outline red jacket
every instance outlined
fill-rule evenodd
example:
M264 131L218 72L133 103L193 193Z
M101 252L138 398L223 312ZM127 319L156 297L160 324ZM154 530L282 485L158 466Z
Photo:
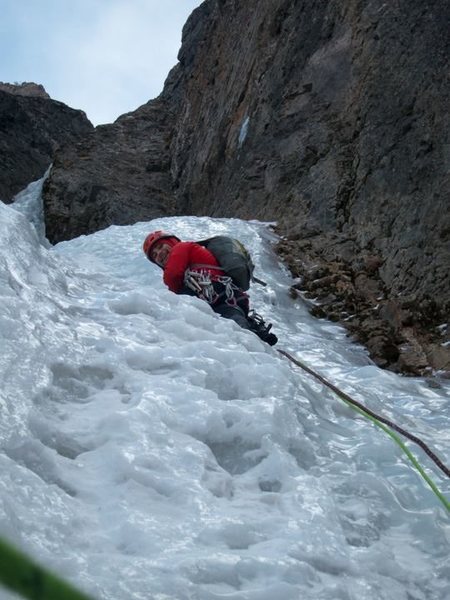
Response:
M190 269L197 271L203 271L207 270L210 275L224 276L223 270L213 267L219 267L219 263L210 251L195 242L179 242L171 250L164 268L164 273L163 278L164 282L172 292L179 293L183 286L185 270ZM203 266L195 269L195 264ZM211 265L211 268L205 268L204 265Z

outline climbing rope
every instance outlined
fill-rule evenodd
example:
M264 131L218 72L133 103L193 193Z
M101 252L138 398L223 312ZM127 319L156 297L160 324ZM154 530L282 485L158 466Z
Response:
M0 538L0 583L4 586L26 598L33 600L93 600L44 568L36 564L27 556L12 546L4 540Z
M348 405L362 415L370 420L384 431L398 444L439 499L444 505L447 510L450 511L450 503L440 491L434 483L425 472L417 460L401 440L391 429L399 433L419 445L440 469L450 478L450 470L428 446L421 439L405 430L386 418L375 413L357 401L341 390L322 376L284 350L278 349L278 352L287 358L293 363L314 377L319 381L330 389L343 400Z

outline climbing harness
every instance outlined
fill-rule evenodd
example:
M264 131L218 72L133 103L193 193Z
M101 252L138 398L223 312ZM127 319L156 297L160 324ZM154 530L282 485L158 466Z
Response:
M341 390L318 373L282 349L278 349L279 353L284 356L294 364L315 378L341 398L344 402L355 410L360 414L370 420L388 434L402 449L423 478L448 511L450 512L450 503L440 491L421 466L418 461L399 437L392 430L396 431L415 443L419 445L448 478L450 475L450 470L426 444L423 440L405 430L386 418L375 413L357 401Z
M193 291L202 299L213 305L223 296L225 296L225 303L231 306L236 306L236 302L235 292L240 290L233 282L230 276L222 276L212 275L206 270L198 270L186 269L184 277L184 285ZM214 282L222 285L224 290L219 293L214 286ZM195 265L197 268L203 265Z

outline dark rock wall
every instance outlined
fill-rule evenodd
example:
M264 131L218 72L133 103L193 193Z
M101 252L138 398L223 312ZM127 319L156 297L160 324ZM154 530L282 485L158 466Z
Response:
M46 217L46 231L48 239L54 243L83 234L89 234L113 224L120 225L129 224L141 220L148 220L174 211L174 200L171 183L169 146L171 126L171 112L164 102L156 100L143 106L133 113L123 115L112 124L99 126L79 143L67 147L57 155L50 176L44 183L44 201Z
M287 235L339 234L335 252L340 253L343 238L352 242L351 254L356 261L360 250L381 257L380 275L394 294L420 289L442 301L449 298L449 253L450 125L449 110L450 5L445 0L346 1L250 0L246 2L216 1L205 2L186 25L184 43L179 57L183 70L181 111L173 144L173 172L182 209L193 213L279 220ZM241 139L246 118L248 123L247 137Z
M94 129L84 112L72 109L62 103L50 99L43 88L34 84L28 84L21 86L2 84L0 88L0 199L5 202L10 202L14 196L32 181L41 178L50 164L58 148L65 144L72 143Z

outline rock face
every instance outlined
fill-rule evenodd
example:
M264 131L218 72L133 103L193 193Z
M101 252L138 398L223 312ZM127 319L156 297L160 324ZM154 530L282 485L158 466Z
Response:
M450 319L450 209L450 122L448 103L450 88L448 65L450 5L446 0L360 0L312 2L305 0L206 0L191 16L184 29L178 65L171 71L162 96L59 154L45 192L48 231L53 242L109 225L174 213L277 220L283 240L278 249L299 279L296 292L313 295L315 313L344 322L356 337L365 343L378 363L393 369L423 374L427 368L450 369L445 323Z
M72 109L62 103L50 99L42 86L32 83L17 85L1 83L0 88L0 199L5 202L10 202L14 196L30 182L43 176L58 148L67 143L72 143L93 129L84 112Z
M24 82L20 84L12 84L8 83L0 82L0 90L8 92L14 95L29 96L46 98L51 99L41 84L37 84L33 82Z
M99 126L79 143L69 146L57 154L50 176L44 184L44 198L46 217L46 231L48 239L54 242L94 232L112 224L121 225L133 223L140 220L148 220L174 211L169 148L170 134L173 124L170 112L162 100L150 102L133 113L121 116L114 124Z
M355 246L352 242L337 235L331 236L313 235L309 238L282 239L278 246L278 252L297 279L291 289L291 297L296 298L301 297L309 303L313 315L342 323L353 338L366 346L371 356L378 365L402 373L414 375L430 373L432 369L447 377L450 373L450 328L448 316L448 304L444 302L440 304L426 295L420 296L414 292L400 296L392 294L380 275L381 260L379 256L359 253L359 263L351 258ZM341 252L336 252L340 245Z

